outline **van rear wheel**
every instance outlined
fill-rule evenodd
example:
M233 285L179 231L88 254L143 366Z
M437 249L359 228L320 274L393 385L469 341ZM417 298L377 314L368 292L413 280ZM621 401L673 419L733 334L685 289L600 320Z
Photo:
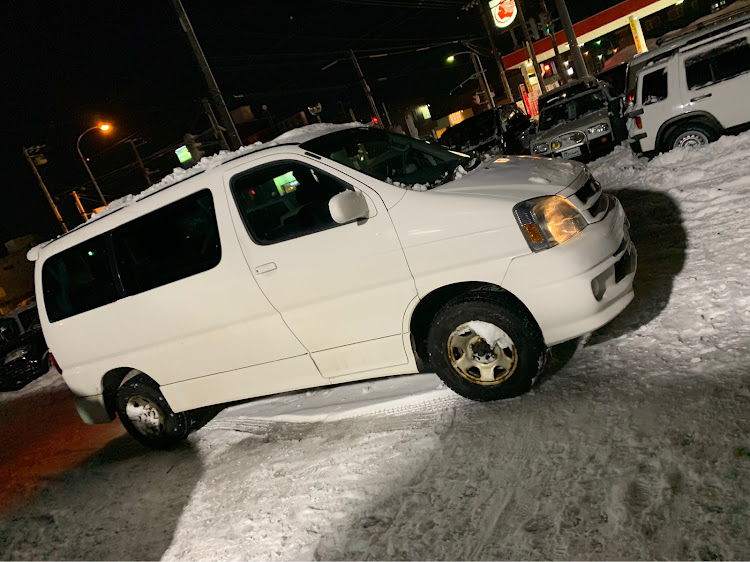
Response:
M186 412L174 413L158 388L151 380L144 376L139 375L125 381L118 390L116 398L116 408L120 421L128 432L142 444L155 449L163 449L168 448L187 437L191 428L191 418Z
M491 401L517 396L526 392L530 389L534 379L543 369L546 356L546 348L539 327L526 309L505 293L487 291L477 291L456 298L446 304L435 316L428 337L428 348L431 362L440 378L454 391L467 398L479 401Z

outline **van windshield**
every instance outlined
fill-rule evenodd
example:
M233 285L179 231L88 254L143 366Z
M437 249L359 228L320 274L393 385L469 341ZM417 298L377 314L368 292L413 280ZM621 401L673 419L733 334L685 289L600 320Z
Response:
M607 99L603 90L596 90L589 93L571 99L565 102L550 106L545 107L542 111L539 120L539 130L547 130L561 123L566 122L574 121L587 114L601 109L607 105Z
M396 185L412 187L419 189L429 189L451 181L462 164L467 172L473 163L473 159L453 153L442 147L399 134L395 134L375 129L352 128L322 136L299 145L303 149L327 158L382 181Z

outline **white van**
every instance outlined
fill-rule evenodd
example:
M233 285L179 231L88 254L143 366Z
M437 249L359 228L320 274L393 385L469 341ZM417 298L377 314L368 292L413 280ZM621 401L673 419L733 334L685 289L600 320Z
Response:
M128 431L149 446L162 447L186 436L193 424L190 409L299 389L434 369L449 387L465 397L486 402L525 393L543 367L547 347L579 336L609 322L632 301L636 258L624 211L616 198L603 193L584 165L534 158L504 158L487 162L475 161L432 144L366 127L314 127L235 156L181 182L160 186L53 241L30 251L44 334L68 385L78 397L79 415L88 423L109 422L117 413Z

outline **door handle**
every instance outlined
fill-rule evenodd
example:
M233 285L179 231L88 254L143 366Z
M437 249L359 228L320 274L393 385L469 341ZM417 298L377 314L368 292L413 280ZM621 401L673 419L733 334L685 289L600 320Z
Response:
M273 262L271 262L256 267L255 269L255 273L258 274L262 274L267 273L273 271L277 269L277 265Z
M712 93L708 93L708 94L697 97L690 100L692 104L693 103L710 97L712 97Z

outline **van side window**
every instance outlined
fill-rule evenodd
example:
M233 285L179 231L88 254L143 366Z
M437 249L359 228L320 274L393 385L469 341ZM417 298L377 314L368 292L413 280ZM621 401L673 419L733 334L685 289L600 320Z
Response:
M248 171L231 179L231 188L240 213L247 228L254 240L260 244L266 245L318 232L339 226L332 218L329 211L328 204L331 198L349 188L346 184L325 173L298 162L284 162Z
M51 257L45 261L42 271L42 284L46 311L50 322L55 322L114 302L118 296L106 248L105 235L100 235Z
M660 69L643 76L643 82L641 98L643 105L649 105L664 100L668 97L668 75L666 69Z
M716 48L687 59L685 65L687 83L689 90L696 90L737 76L750 71L750 45L746 37L723 44Z
M118 268L126 295L137 294L211 269L220 263L221 249L218 228L211 191L205 189L120 226L113 230L113 240Z

